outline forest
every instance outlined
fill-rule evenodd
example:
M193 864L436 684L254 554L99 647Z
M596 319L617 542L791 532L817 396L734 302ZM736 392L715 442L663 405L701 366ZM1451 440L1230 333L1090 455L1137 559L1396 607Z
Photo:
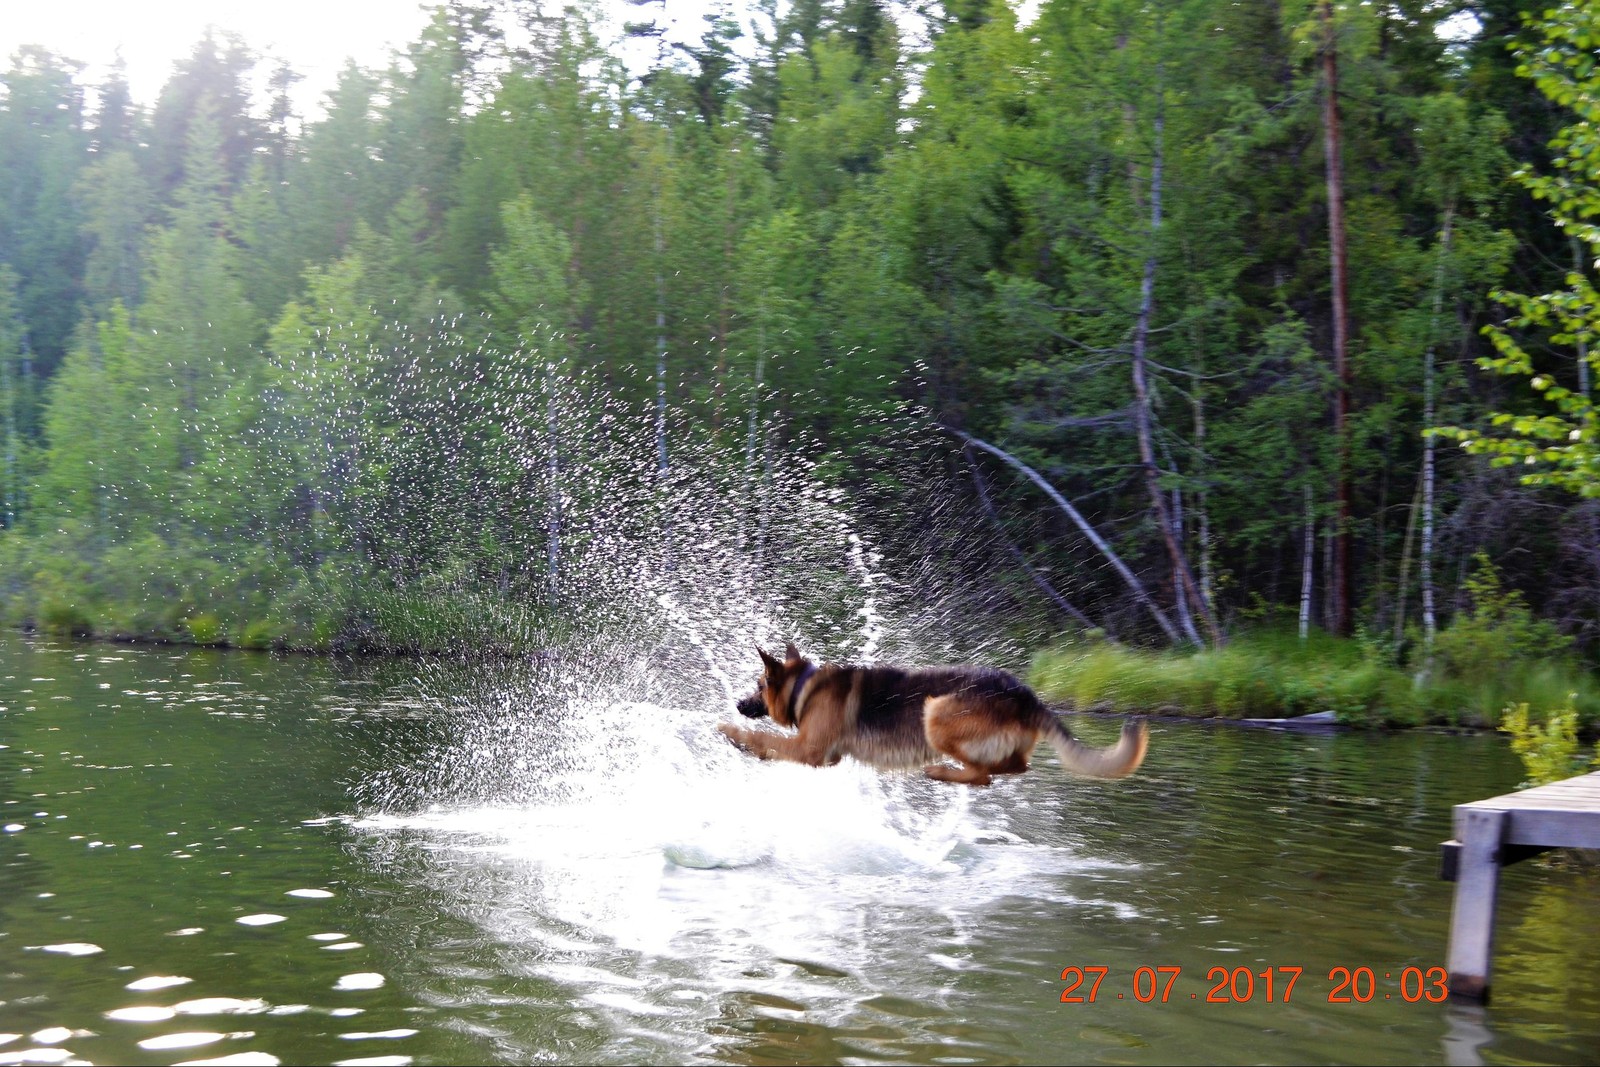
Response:
M347 66L317 114L295 112L295 70L263 62L243 39L208 33L147 105L117 75L89 85L73 58L23 47L0 77L0 498L0 622L56 632L267 647L424 649L488 630L463 622L484 604L522 604L522 643L538 645L617 522L671 531L671 503L710 478L753 538L769 537L788 500L825 491L873 516L878 549L925 548L922 530L961 513L972 543L924 566L982 583L1038 636L1088 633L1129 647L1219 647L1261 626L1349 637L1391 666L1416 668L1438 647L1464 667L1499 655L1593 657L1600 649L1600 480L1592 447L1597 73L1600 18L1590 0L1547 8L1513 0L1045 0L1026 18L1000 0L765 0L716 10L687 42L661 36L661 3L635 3L620 29L583 4L464 0L437 7L426 30L381 70Z

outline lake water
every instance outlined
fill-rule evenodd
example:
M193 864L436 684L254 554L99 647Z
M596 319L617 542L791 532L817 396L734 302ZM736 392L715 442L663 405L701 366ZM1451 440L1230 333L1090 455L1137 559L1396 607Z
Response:
M1154 723L1149 760L1135 778L1113 784L1068 778L1044 749L1031 773L976 792L844 765L826 770L755 764L714 734L723 701L659 684L661 663L568 660L518 664L359 663L244 653L56 643L1 635L0 649L0 1062L729 1063L1594 1063L1600 1056L1600 902L1595 873L1523 864L1506 872L1491 1007L1430 1003L1444 955L1451 887L1435 876L1452 804L1514 788L1521 769L1497 737L1301 736L1181 723ZM1092 718L1075 724L1081 737L1107 744L1117 724Z

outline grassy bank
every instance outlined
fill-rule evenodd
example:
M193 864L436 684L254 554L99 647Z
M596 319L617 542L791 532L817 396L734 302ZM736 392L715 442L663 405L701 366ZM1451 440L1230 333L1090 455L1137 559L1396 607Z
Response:
M1584 729L1592 733L1600 721L1600 685L1594 675L1565 654L1535 656L1514 641L1489 642L1441 639L1430 668L1401 662L1371 643L1313 632L1303 643L1293 631L1265 630L1238 636L1223 648L1180 652L1150 652L1102 642L1073 644L1044 652L1035 657L1030 680L1045 699L1086 708L1195 717L1249 718L1276 717L1334 711L1342 723L1374 727L1402 727L1428 724L1493 728L1509 704L1526 703L1537 712L1554 711L1572 701Z
M535 652L550 646L554 622L533 598L502 594L494 588L494 577L464 566L406 581L345 559L297 562L259 546L217 548L148 538L110 546L97 545L89 534L68 529L48 537L0 539L0 626L58 635L109 640L311 652L370 652L404 654L495 655Z

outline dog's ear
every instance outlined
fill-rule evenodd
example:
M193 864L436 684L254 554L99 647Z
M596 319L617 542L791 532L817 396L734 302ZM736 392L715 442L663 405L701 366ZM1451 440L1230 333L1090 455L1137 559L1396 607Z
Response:
M791 662L799 660L803 658L800 652L794 643L791 641L786 643L785 654L786 661Z
M757 646L757 650L767 672L774 675L781 672L783 664L764 650Z

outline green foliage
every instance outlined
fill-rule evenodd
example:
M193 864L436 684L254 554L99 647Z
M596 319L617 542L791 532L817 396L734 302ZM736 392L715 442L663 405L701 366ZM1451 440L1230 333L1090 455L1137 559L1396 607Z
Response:
M1479 364L1500 374L1525 379L1541 401L1534 412L1498 412L1489 417L1493 432L1451 426L1438 431L1459 441L1470 454L1488 455L1493 466L1519 466L1523 484L1555 487L1587 497L1600 497L1600 414L1586 389L1563 383L1567 376L1536 367L1532 338L1542 338L1590 368L1600 369L1600 297L1585 270L1567 272L1564 289L1534 296L1505 292L1492 294L1513 313L1507 326L1484 327L1498 355L1481 359ZM1542 38L1535 44L1519 44L1519 74L1532 79L1544 96L1577 118L1550 142L1552 174L1540 174L1528 167L1518 171L1517 178L1535 197L1550 204L1554 221L1592 264L1600 260L1600 173L1593 161L1600 152L1600 69L1593 46L1600 38L1600 8L1587 2L1553 8L1529 19ZM1580 380L1589 368L1579 368Z
M832 206L881 165L883 155L892 143L899 104L900 73L894 62L893 27L884 27L886 54L865 55L841 33L815 43L809 55L794 55L779 67L780 109L785 119L775 133L775 145L781 162L781 184L795 205L815 210Z
M1320 602L1342 445L1332 434L1317 9L1200 1L1045 0L1026 28L1007 5L974 1L933 10L915 46L877 0L761 6L768 29L744 70L728 16L641 72L625 70L585 4L527 22L516 49L486 46L482 12L445 9L383 70L346 69L321 116L296 127L282 98L251 100L255 59L242 41L209 34L149 110L108 84L91 121L73 63L25 50L0 82L0 401L5 417L0 612L13 621L100 633L269 647L510 648L547 632L557 573L590 531L569 526L569 504L607 490L579 455L597 440L717 452L747 485L789 434L835 486L870 486L881 512L974 514L960 490L904 508L903 464L953 460L918 431L932 418L1015 450L1077 504L1166 605L1172 589L1131 426L1130 337L1145 337L1153 458L1194 564L1210 576L1219 616L1271 619L1296 606L1306 523L1311 523ZM1582 265L1560 294L1510 303L1521 318L1490 338L1556 414L1459 372L1490 345L1474 329L1507 263L1537 274L1551 241L1501 194L1506 138L1524 158L1547 98L1578 113L1531 187L1593 260L1593 11L1561 7L1515 80L1479 45L1450 50L1434 30L1449 6L1334 4L1348 173L1353 362L1350 527L1372 633L1390 632L1402 513L1421 454L1423 350L1437 352L1439 417L1506 406L1506 460L1582 492L1594 413L1544 344L1594 352L1595 298ZM1263 633L1171 669L1104 647L1080 664L1085 697L1180 702L1236 715L1333 708L1358 719L1491 716L1507 686L1589 692L1528 604L1474 579L1470 607L1440 641L1444 675L1413 693L1396 648L1321 645L1319 662ZM1140 640L1125 586L1032 489L994 482L997 519L1065 594L1121 639ZM1438 513L1493 495L1480 468L1440 463ZM1510 505L1505 530L1462 511L1448 551L1467 553L1537 522ZM663 421L622 429L571 401L588 389ZM963 579L1022 586L974 563ZM1560 545L1528 548L1551 574Z
M1565 705L1548 713L1543 723L1533 722L1528 702L1506 705L1498 730L1511 735L1512 749L1522 760L1529 777L1524 786L1544 785L1583 773L1600 757L1600 752L1593 758L1580 755L1577 731L1579 714L1570 699Z
M256 620L245 625L235 642L239 648L254 650L280 650L286 647L286 642L278 627L269 620Z
M586 301L580 284L575 290L571 280L572 242L541 215L532 197L526 194L504 205L502 216L503 241L490 258L496 287L495 300L496 310L519 331L522 340L537 356L556 361L566 354L553 352L567 327L578 319L578 310Z
M203 612L184 620L184 626L193 642L199 645L217 645L225 643L225 628L215 614Z
M1520 590L1505 588L1498 572L1485 553L1475 557L1476 569L1463 585L1471 604L1436 639L1435 652L1447 673L1472 685L1499 679L1524 662L1561 656L1572 642L1548 621L1535 619Z
M116 301L127 307L137 307L142 299L146 229L155 203L132 153L124 149L108 156L90 166L77 186L87 214L82 228L90 243L84 281L89 312L97 318L105 316Z
M11 66L0 74L0 206L0 263L15 271L19 281L17 307L26 323L30 347L42 370L53 366L64 352L78 320L84 250L80 235L82 208L75 191L76 181L91 159L89 135L84 126L84 92L75 81L78 65L34 47L22 47L7 57Z

